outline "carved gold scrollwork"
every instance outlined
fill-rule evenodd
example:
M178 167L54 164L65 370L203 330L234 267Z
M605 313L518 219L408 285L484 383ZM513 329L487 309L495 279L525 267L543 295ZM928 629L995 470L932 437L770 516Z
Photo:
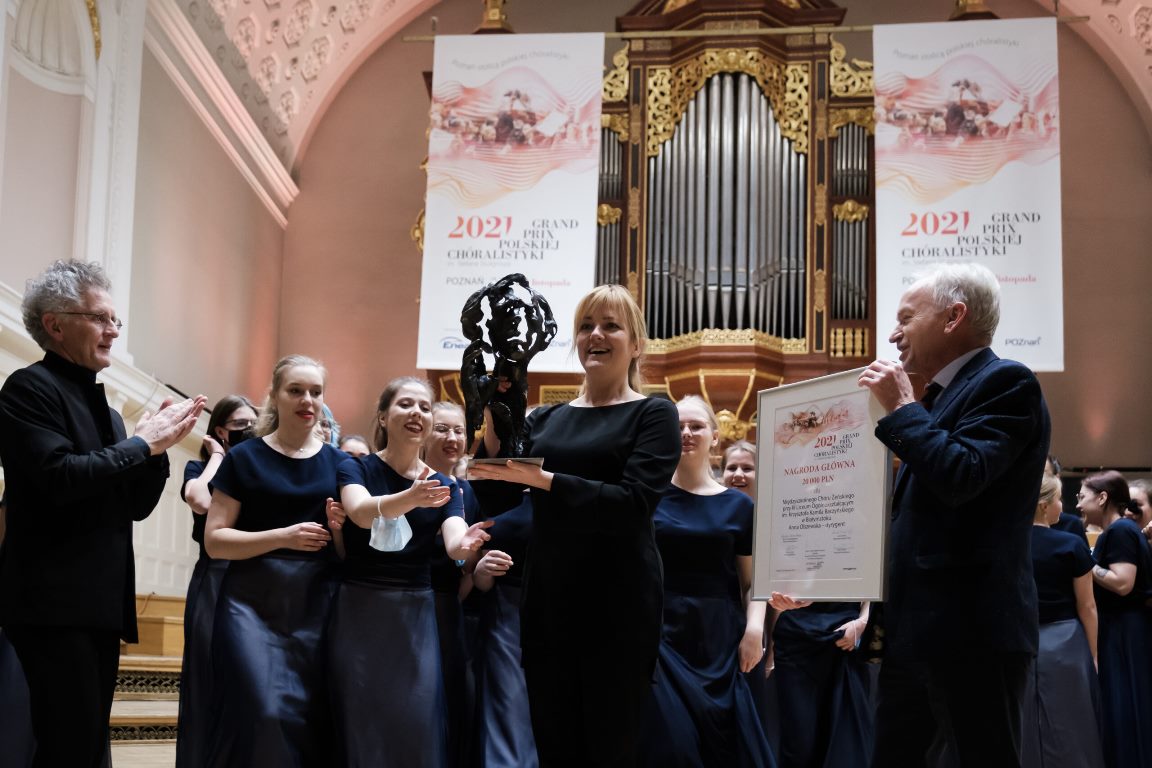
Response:
M424 242L425 220L425 210L422 208L413 226L410 231L410 238L414 241L419 252L423 253Z
M837 221L853 223L861 222L867 220L869 216L869 206L854 200L847 200L842 203L833 206L833 216Z
M628 70L629 62L628 53L629 47L626 45L613 55L613 69L609 71L603 79L602 92L602 100L606 103L626 101L629 83Z
M599 226L605 226L616 223L620 220L623 212L622 209L603 203L597 207L597 222Z
M738 419L735 413L727 409L722 409L716 413L716 417L718 424L720 437L723 442L731 442L745 439L752 425L748 422L744 421Z
M871 62L858 59L854 59L849 63L845 61L846 53L845 47L833 38L830 53L831 94L838 97L869 97L874 95L873 66Z
M826 310L827 288L827 275L825 270L816 270L814 284L813 288L814 292L813 306L815 311L822 312Z
M99 59L102 47L102 39L100 21L96 0L86 0L86 5L93 36L94 44L95 58Z
M640 220L640 209L641 201L639 188L635 187L631 187L629 192L628 205L628 224L630 229L635 229L639 226Z
M806 353L808 350L806 338L784 339L751 329L704 329L667 339L650 339L647 344L646 351L653 354L668 353L705 346L753 345L770 351L788 353Z
M831 109L829 113L829 137L837 137L839 128L850 123L858 125L866 129L870 135L875 135L875 110L871 107L859 107L855 108L839 108Z
M661 14L665 14L676 10L688 4L692 0L667 0Z
M808 147L810 65L802 62L783 64L754 49L725 49L706 51L675 67L654 67L649 69L647 98L648 108L647 152L649 156L658 156L661 144L671 138L688 105L709 78L719 73L741 72L753 77L769 100L783 136L792 140L794 151L806 154Z
M616 133L620 142L625 143L629 140L629 115L618 113L602 113L601 118L601 123L603 128L607 128Z
M815 189L814 214L816 226L824 226L826 222L828 202L827 186L823 184L818 184Z

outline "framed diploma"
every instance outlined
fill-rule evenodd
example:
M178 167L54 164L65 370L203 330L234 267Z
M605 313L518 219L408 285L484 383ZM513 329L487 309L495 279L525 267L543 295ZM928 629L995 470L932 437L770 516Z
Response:
M754 559L753 598L766 599L775 591L797 598L818 601L855 601L883 599L885 588L885 553L892 472L889 451L874 435L875 423L886 413L869 391L856 385L862 368L758 392L757 506L754 527Z

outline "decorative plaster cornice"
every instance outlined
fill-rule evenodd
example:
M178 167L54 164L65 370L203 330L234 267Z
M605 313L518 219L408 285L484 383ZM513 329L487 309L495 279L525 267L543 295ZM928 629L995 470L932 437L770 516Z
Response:
M300 191L267 140L174 0L148 0L148 12L145 31L145 42L169 76L282 228L287 226L286 211Z

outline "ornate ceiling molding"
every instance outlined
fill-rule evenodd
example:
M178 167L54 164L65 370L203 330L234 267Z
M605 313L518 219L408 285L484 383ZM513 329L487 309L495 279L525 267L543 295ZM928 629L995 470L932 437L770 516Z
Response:
M1150 135L1152 135L1152 0L1060 0L1060 16L1088 16L1089 20L1069 23L1068 27L1082 37L1112 70L1133 101ZM1054 8L1052 0L1034 0L1051 14Z
M168 0L177 4L222 74L285 169L293 170L316 122L339 89L359 64L385 41L438 0Z
M173 82L282 228L287 226L286 211L300 190L248 111L174 0L149 0L145 31L145 42Z

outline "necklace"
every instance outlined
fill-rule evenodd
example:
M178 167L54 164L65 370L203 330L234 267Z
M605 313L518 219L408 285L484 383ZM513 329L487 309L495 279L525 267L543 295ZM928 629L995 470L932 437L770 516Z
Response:
M273 437L277 447L281 453L291 456L292 455L304 453L307 449L312 438L308 438L303 446L295 449L291 449L282 442L278 434Z

